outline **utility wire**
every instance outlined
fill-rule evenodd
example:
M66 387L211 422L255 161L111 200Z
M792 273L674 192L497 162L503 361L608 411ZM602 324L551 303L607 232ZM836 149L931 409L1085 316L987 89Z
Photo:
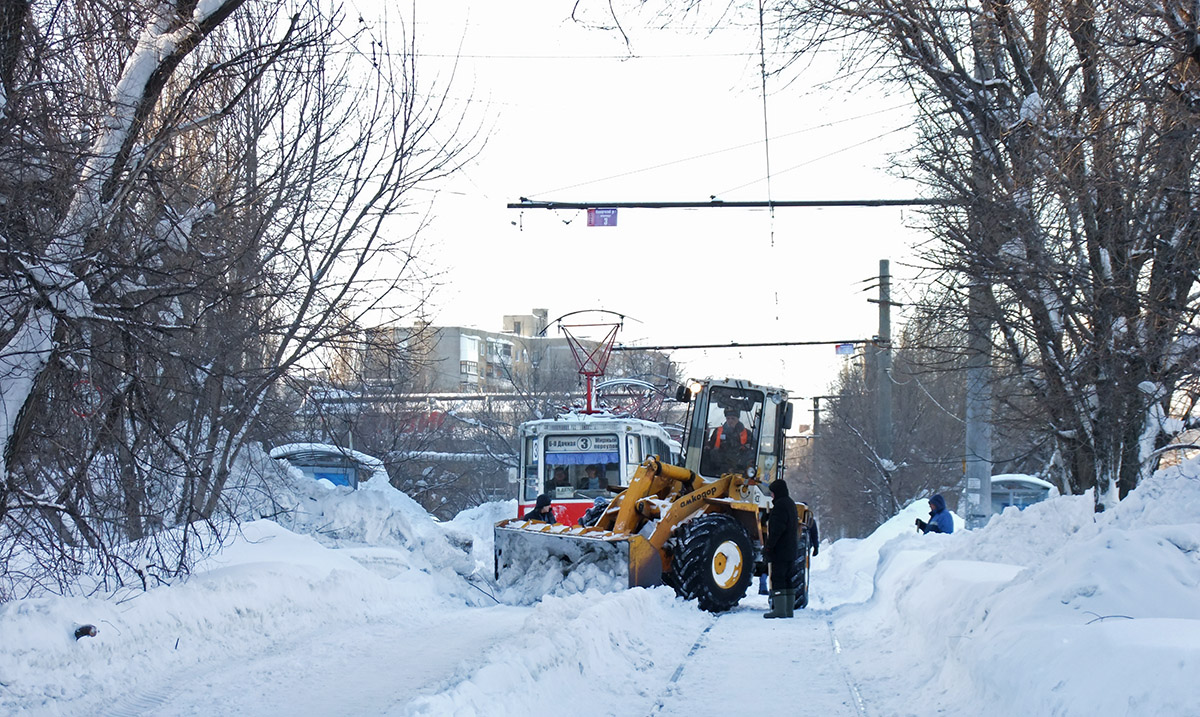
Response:
M911 127L912 122L889 130L877 135L853 144L840 148L790 167L778 173L783 174L828 158L905 130ZM725 190L715 196L722 196L764 181L760 178ZM769 188L769 174L767 178Z
M774 248L774 207L772 202L770 154L770 135L768 127L768 112L765 61L765 48L763 14L763 1L759 0L758 7L760 50L760 68L763 122L767 201L770 205L769 212L769 223L770 247Z
M638 174L717 155L758 145L759 141L753 141L712 151L620 173L575 184L542 191L528 195L532 197L564 191ZM818 130L832 127L908 107L910 103L904 103L864 114L832 121L803 128L774 137L776 140Z

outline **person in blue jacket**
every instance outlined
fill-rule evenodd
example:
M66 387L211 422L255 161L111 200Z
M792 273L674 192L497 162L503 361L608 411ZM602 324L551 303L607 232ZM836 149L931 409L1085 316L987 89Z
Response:
M954 528L952 516L947 509L944 497L940 494L936 494L929 499L930 513L930 518L928 522L922 520L918 518L915 522L918 529L924 534L931 533L952 533Z

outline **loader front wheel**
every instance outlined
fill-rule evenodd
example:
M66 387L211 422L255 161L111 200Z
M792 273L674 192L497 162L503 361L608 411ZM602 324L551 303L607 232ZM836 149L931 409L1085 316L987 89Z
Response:
M735 606L745 594L752 579L753 567L753 553L749 537L735 517L725 514L705 514L690 520L681 527L677 539L673 564L677 582L676 592L686 599L696 599L702 609L713 613L726 611Z

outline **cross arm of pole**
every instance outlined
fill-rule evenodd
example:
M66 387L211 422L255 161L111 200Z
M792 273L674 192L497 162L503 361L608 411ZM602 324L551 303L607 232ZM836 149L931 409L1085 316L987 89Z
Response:
M882 207L905 206L944 206L962 203L956 200L929 198L883 199L804 200L704 201L693 202L681 201L660 201L574 202L537 201L522 197L519 202L506 204L507 209L581 210L607 208L658 209L739 208L831 207Z
M613 346L612 351L661 351L695 349L741 348L802 346L819 345L856 344L875 343L877 339L848 339L845 340L805 341L783 342L759 342L745 343L733 342L713 344L670 345L648 346Z

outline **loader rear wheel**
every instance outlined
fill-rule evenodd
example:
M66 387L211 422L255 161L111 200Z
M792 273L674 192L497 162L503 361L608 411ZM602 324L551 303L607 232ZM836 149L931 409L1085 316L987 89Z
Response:
M809 557L810 548L807 529L801 526L797 544L797 552L791 576L791 581L795 596L794 609L804 609L808 603L809 571L810 562Z
M753 566L753 555L750 538L736 519L728 514L706 514L690 520L681 527L677 539L673 564L678 584L675 591L686 599L696 599L702 609L715 613L729 610L741 600L752 580Z

